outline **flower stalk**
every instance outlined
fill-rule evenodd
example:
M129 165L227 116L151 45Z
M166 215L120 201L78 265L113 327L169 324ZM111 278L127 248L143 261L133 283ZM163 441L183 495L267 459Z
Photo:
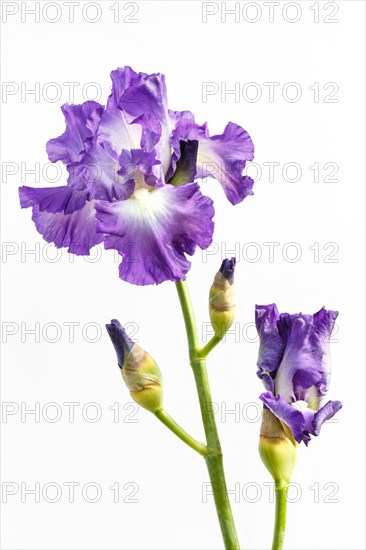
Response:
M170 430L180 439L190 447L202 456L206 456L208 452L207 446L204 444L196 440L185 431L163 408L155 412L155 416Z
M282 550L284 542L285 534L286 522L287 500L288 484L282 484L275 487L276 501L275 522L272 546L272 550Z
M227 491L221 446L213 410L211 394L207 372L205 358L200 347L196 323L192 304L186 283L180 280L176 285L185 324L188 344L189 357L195 380L207 444L208 453L206 454L205 459L212 487L216 509L226 550L236 550L240 548Z

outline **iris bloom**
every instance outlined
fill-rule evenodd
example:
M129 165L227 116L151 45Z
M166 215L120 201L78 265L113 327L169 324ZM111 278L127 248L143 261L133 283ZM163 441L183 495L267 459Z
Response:
M94 101L88 101L81 105L63 105L62 110L67 124L64 134L47 142L48 157L52 162L63 161L69 174L67 185L53 188L32 188L25 186L20 188L21 207L33 207L33 220L44 239L75 254L88 255L93 246L103 242L106 249L116 249L123 258L119 268L120 278L131 283L143 285L183 279L191 266L185 254L193 255L196 245L205 250L212 241L214 211L212 201L201 193L195 179L211 176L218 180L230 202L235 205L252 193L253 180L241 174L247 161L253 159L254 148L251 138L244 129L233 123L228 123L222 135L209 136L207 125L198 125L190 111L177 112L168 109L164 75L136 73L129 66L112 71L112 91L105 107Z
M261 378L267 391L260 396L265 406L283 423L289 427L295 440L299 443L303 441L307 445L310 439L310 434L317 436L324 421L330 419L343 405L338 401L329 401L324 404L330 380L329 341L338 312L322 309L313 315L279 313L275 304L265 306L256 306L256 325L260 340L257 376ZM308 407L302 407L300 402Z

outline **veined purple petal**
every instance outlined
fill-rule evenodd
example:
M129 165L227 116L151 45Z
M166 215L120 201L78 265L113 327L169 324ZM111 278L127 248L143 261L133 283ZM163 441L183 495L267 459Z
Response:
M103 112L103 107L98 103L94 101L88 101L80 105L72 105L66 104L61 107L66 123L66 129L64 133L57 138L49 140L46 146L49 159L53 162L61 161L66 164L73 162L77 162L84 151L86 142L93 138L98 128Z
M162 133L162 127L160 122L155 116L144 113L140 116L134 119L131 124L140 125L141 127L141 136L140 145L143 150L149 152L153 151L155 147L158 143L161 137Z
M140 146L142 135L141 125L135 124L133 123L134 117L128 116L127 113L119 109L112 103L110 98L109 98L105 112L103 114L99 127L96 142L103 147L107 147L113 150L117 158L123 149L137 148Z
M33 210L32 218L35 223L37 229L46 241L54 243L57 248L68 247L68 252L78 255L89 255L91 247L103 241L103 235L96 232L94 201L89 200L88 190L80 191L65 186L52 189L48 188L37 189L24 186L19 189L21 208L32 206Z
M197 184L192 183L179 187L169 185L150 191L144 188L139 189L126 201L109 203L103 202L96 205L98 230L105 234L105 248L118 250L123 258L119 271L121 279L139 285L158 284L166 280L183 280L190 267L190 262L186 259L185 254L192 255L197 245L204 250L212 242L214 210L210 199L202 195Z
M201 125L196 124L192 113L188 111L180 112L169 111L171 122L175 127L172 133L172 143L175 155L173 159L173 165L179 157L179 140L197 140L199 143L197 159L197 178L213 177L220 182L227 197L232 204L236 204L240 202L247 196L252 194L253 181L250 177L241 175L247 162L254 159L254 145L248 133L242 128L236 124L229 122L221 135L209 136L207 124Z
M289 403L294 401L301 400L307 401L312 408L318 409L328 389L330 374L329 339L338 313L333 311L327 311L323 308L319 312L313 315L296 314L292 315L286 314L281 314L278 324L279 329L286 341L286 346L284 354L276 375L275 386L276 394L281 394Z
M58 212L71 213L82 208L87 200L87 192L83 191L77 191L69 187L65 186L49 188L34 188L26 186L19 187L20 204L23 209L32 206L38 206L39 210L53 213Z
M320 429L323 423L333 417L343 405L338 401L330 401L322 408L318 412L308 409L301 411L288 403L280 394L276 397L269 391L260 395L260 398L267 408L268 407L275 416L290 428L294 438L299 444L302 440L307 445L311 438L310 435L318 436L320 432Z
M280 317L275 303L269 305L256 305L255 316L256 327L260 340L260 344L257 365L258 368L257 375L262 381L266 389L274 393L274 380L278 368L282 359L286 343L279 332L277 323Z

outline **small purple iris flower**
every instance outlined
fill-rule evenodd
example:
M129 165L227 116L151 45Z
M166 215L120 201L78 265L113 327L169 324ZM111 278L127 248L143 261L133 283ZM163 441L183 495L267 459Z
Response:
M201 193L195 180L211 176L220 182L227 197L232 204L236 204L252 193L253 180L242 173L247 161L253 160L254 148L250 135L241 127L229 122L222 135L210 136L206 125L198 125L190 111L177 112L168 109L164 74L135 73L129 66L112 71L112 91L105 107L94 101L88 101L81 105L63 105L62 110L67 124L64 134L47 142L48 157L52 162L63 161L69 174L67 185L53 188L33 188L25 186L20 188L20 206L33 208L33 220L44 239L77 255L88 255L93 246L103 242L106 249L117 249L123 260L119 268L120 278L136 285L158 284L164 281L184 279L190 267L186 254L193 255L197 245L203 250L212 243L214 210L212 201Z
M263 402L279 420L289 427L295 440L299 443L303 441L307 445L310 440L310 434L317 436L324 421L330 419L343 405L338 401L329 401L323 405L329 387L330 375L329 341L338 312L322 309L313 315L279 313L275 304L264 306L256 306L256 325L260 340L257 376L261 378L267 391L259 397ZM298 402L305 402L307 406L303 411Z

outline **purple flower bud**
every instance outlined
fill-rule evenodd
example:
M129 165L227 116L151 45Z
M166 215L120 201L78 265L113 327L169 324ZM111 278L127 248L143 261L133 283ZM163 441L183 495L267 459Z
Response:
M211 323L216 337L222 338L226 333L234 321L236 312L236 295L234 283L234 273L236 261L234 257L223 261L219 271L216 274L209 293L209 311Z
M329 401L324 405L330 379L330 365L329 342L338 312L322 309L313 315L279 313L275 304L265 306L256 306L256 325L260 340L257 376L261 378L267 391L260 396L261 400L282 423L290 428L294 439L298 442L304 441L307 446L311 435L318 436L322 423L331 418L343 405L338 401ZM307 402L308 408L300 407L298 402Z
M234 276L236 263L236 259L237 258L233 257L229 260L230 259L224 259L222 263L219 271L223 276L230 284L231 286L234 282Z
M118 365L122 370L125 358L131 350L134 344L134 343L127 334L123 327L117 319L113 319L110 324L105 325L117 355Z
M114 319L106 327L116 352L119 366L125 383L130 392L131 397L141 406L154 413L162 408L163 398L162 376L159 367L151 356L138 345L132 341L118 320Z

